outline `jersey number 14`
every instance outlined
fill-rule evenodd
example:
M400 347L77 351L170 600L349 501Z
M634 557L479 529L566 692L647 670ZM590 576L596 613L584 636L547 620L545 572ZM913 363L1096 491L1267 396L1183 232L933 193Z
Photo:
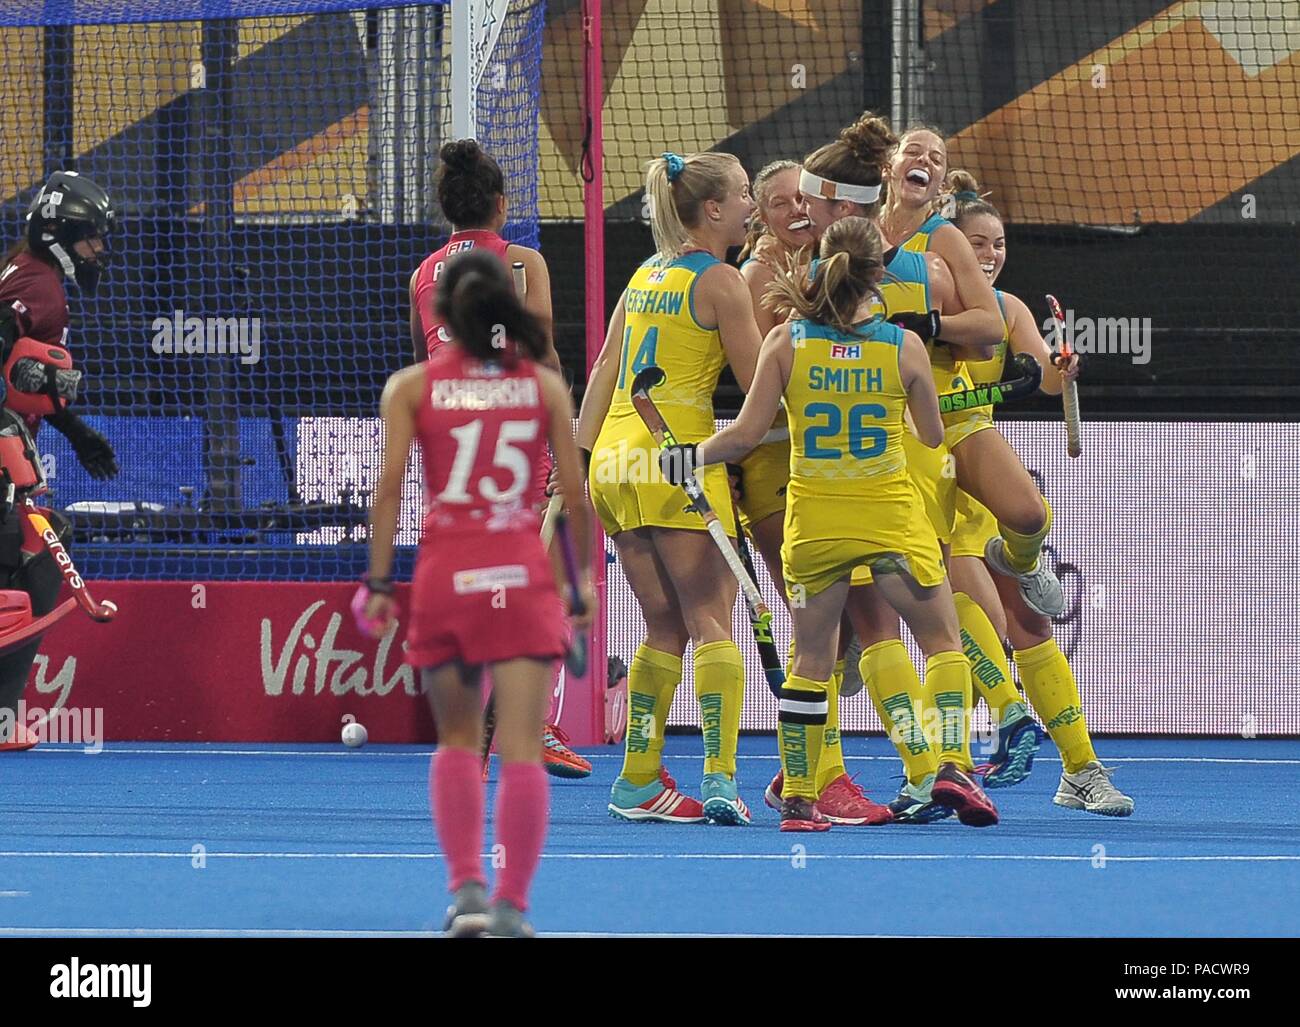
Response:
M645 368L657 364L656 356L658 336L658 326L653 326L648 329L633 357L631 353L632 327L625 328L622 351L622 356L618 386L620 390L625 387L629 366L633 377Z

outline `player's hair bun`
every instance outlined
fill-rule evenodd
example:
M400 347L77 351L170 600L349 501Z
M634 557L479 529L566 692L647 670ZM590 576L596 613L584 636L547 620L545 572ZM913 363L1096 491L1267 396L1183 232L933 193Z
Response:
M850 150L855 158L864 164L882 167L886 162L890 153L897 145L899 140L886 118L867 110L857 120L840 132L839 138Z
M483 153L478 143L471 139L450 141L443 145L440 151L440 157L443 163L450 169L463 172L473 171L482 159Z
M445 215L452 225L462 229L480 228L490 223L497 209L497 197L503 195L505 190L504 176L497 162L473 140L458 140L444 144L440 150L441 165L437 177L437 193L439 202Z
M979 183L976 178L970 171L960 168L951 170L947 179L947 191L954 194L969 193L980 193Z

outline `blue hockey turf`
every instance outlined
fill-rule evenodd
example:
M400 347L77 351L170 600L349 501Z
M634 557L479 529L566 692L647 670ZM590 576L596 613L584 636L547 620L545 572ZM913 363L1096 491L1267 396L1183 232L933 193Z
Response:
M590 751L596 770L587 781L553 781L551 834L535 886L532 918L543 933L843 935L1294 935L1300 931L1300 743L1272 741L1105 741L1099 747L1119 786L1137 800L1129 820L1093 816L1052 806L1060 765L1049 742L1024 785L991 793L1003 816L1001 825L977 831L950 821L928 826L838 827L822 835L783 835L760 793L777 766L773 738L742 738L739 776L756 822L747 828L623 824L609 819L604 806L621 758L613 748ZM427 810L428 748L312 746L113 744L98 755L48 744L26 753L0 755L0 934L396 934L429 932L441 922L445 878ZM876 799L893 797L899 767L883 739L847 739L848 766ZM685 791L698 792L700 743L697 736L669 738L667 765Z

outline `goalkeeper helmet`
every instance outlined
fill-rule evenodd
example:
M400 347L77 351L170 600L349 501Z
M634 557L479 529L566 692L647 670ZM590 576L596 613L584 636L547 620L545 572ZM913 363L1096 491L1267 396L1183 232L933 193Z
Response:
M73 278L81 289L93 295L107 261L107 251L88 258L76 252L77 242L97 237L104 240L116 224L116 213L106 192L91 181L71 171L60 171L53 174L34 199L28 211L28 244L34 251L51 255L69 278Z

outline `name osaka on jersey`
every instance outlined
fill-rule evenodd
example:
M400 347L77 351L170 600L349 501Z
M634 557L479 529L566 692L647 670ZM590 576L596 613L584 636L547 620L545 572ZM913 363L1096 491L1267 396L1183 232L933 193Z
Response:
M540 395L536 377L497 379L436 379L431 383L430 398L431 406L435 409L452 410L481 410L507 408L532 408L540 405Z

